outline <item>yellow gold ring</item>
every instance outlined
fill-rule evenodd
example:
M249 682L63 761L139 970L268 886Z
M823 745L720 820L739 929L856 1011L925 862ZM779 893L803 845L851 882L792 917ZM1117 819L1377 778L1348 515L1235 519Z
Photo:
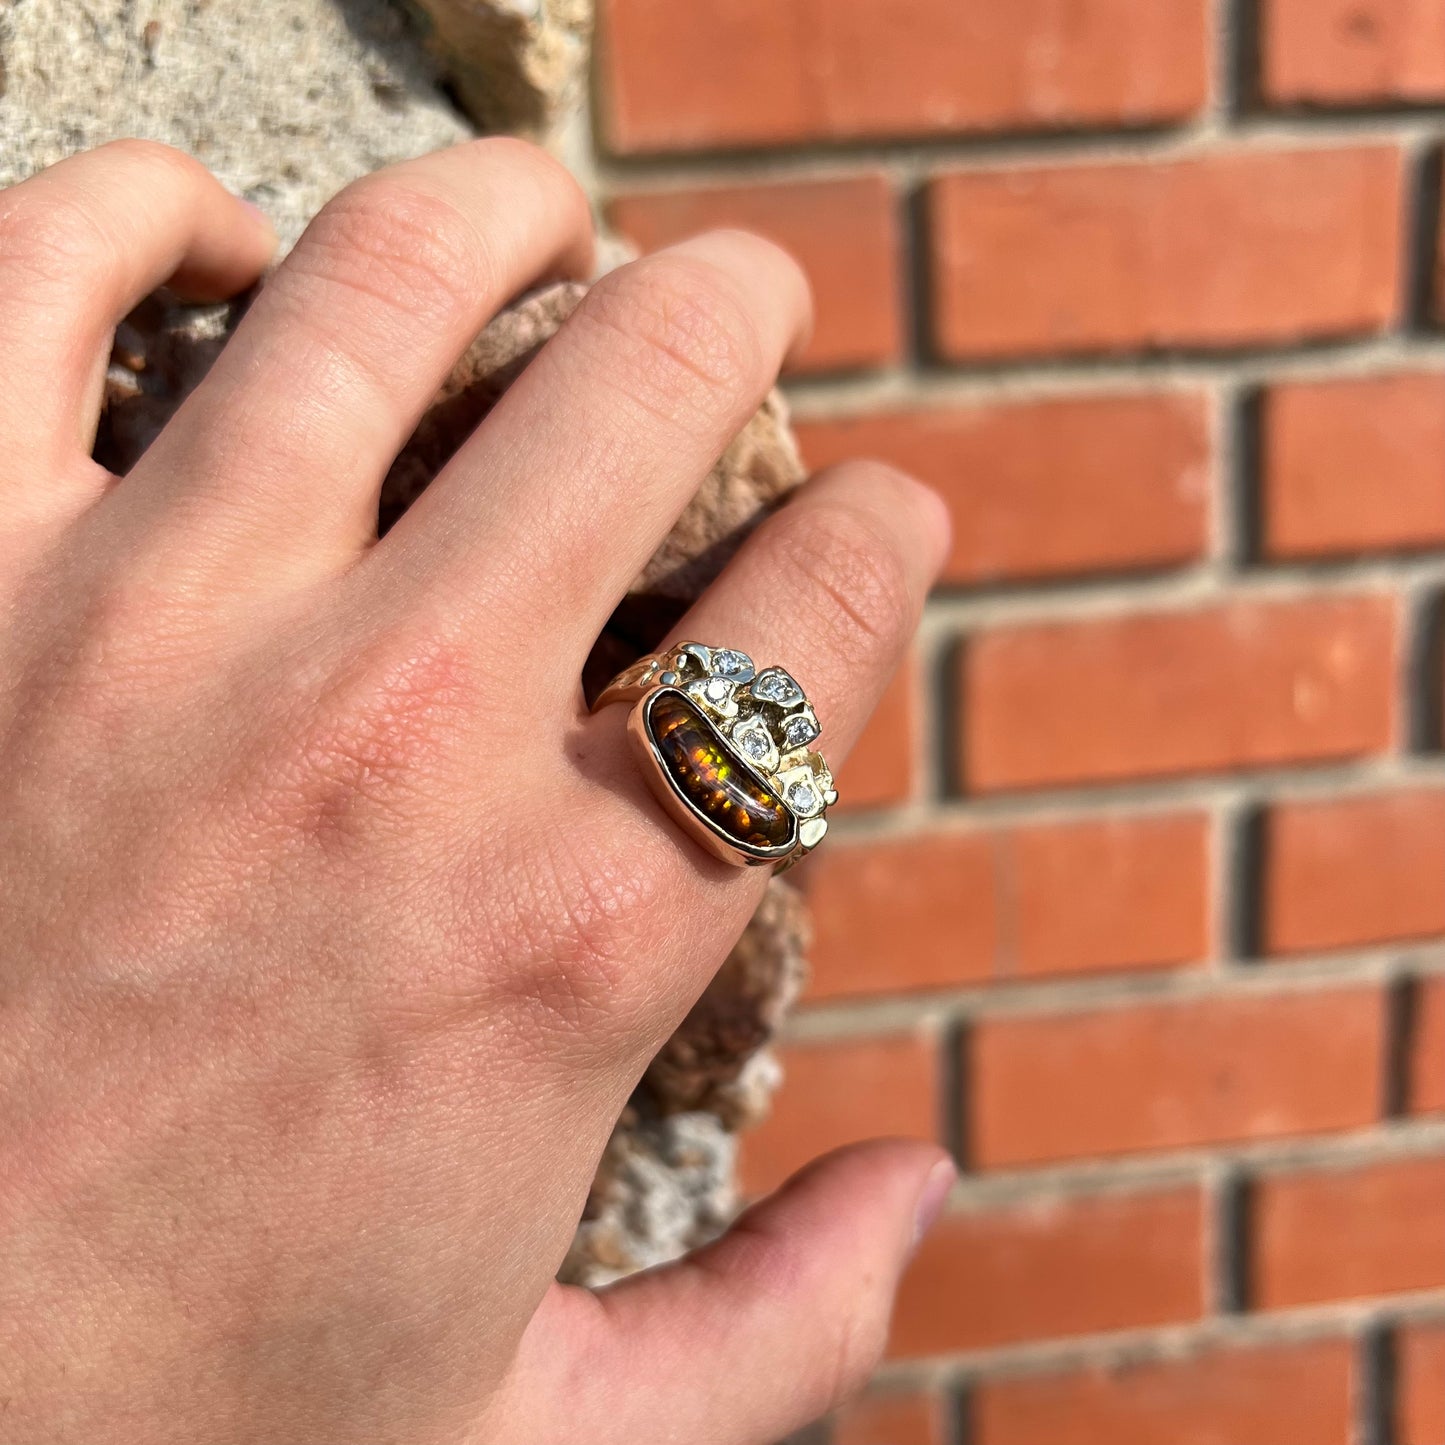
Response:
M832 776L822 756L812 748L822 728L801 686L781 667L756 668L747 653L689 642L644 658L618 675L599 696L592 711L623 702L634 704L627 729L652 789L671 817L712 854L732 864L790 867L819 843L827 830L826 811L837 799Z

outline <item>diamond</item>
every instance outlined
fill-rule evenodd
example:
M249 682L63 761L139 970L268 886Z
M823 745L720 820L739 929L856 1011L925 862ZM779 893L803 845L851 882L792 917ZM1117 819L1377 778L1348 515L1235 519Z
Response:
M781 669L771 668L760 673L752 685L753 696L783 706L790 706L802 700L802 691L789 674Z
M732 739L742 756L757 766L760 771L767 772L777 764L777 745L766 723L761 717L753 716L739 723L732 734Z
M716 674L738 682L746 681L754 675L754 663L745 653L732 649L719 649L712 653L712 668Z
M725 702L731 694L733 685L724 678L712 678L704 685L703 692L708 700L715 703Z
M798 780L789 785L785 796L789 806L802 815L808 816L820 810L823 805L821 796L813 784L805 780Z
M737 739L742 750L747 756L756 761L766 758L770 751L770 743L765 734L758 730L752 730L739 734Z
M783 722L783 732L786 743L791 747L801 747L811 742L819 736L820 730L815 720L806 713L800 713L789 717Z

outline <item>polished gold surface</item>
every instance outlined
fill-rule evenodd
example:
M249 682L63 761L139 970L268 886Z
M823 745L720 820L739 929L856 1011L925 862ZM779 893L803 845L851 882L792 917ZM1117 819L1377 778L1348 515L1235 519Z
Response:
M667 813L710 853L732 864L790 867L815 847L827 832L826 810L838 799L829 767L812 745L823 729L800 683L781 666L757 668L746 653L689 642L641 659L618 675L593 704L596 711L616 703L635 704L627 728L652 789Z

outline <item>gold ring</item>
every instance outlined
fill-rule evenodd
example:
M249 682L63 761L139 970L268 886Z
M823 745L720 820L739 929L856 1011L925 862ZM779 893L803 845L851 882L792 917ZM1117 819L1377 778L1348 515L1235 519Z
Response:
M690 642L644 658L618 675L597 698L593 712L618 702L635 703L627 728L653 791L673 819L712 854L732 864L789 867L817 846L827 830L826 811L837 799L832 776L821 754L811 749L822 728L800 684L780 666L756 669L750 656L733 648L714 648Z

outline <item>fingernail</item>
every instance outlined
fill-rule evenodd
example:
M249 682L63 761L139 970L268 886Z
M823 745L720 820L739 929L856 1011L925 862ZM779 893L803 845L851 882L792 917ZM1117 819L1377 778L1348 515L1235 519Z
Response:
M915 1216L913 1246L915 1250L924 1237L936 1224L951 1190L958 1177L956 1167L950 1158L939 1161L930 1172L918 1200Z

